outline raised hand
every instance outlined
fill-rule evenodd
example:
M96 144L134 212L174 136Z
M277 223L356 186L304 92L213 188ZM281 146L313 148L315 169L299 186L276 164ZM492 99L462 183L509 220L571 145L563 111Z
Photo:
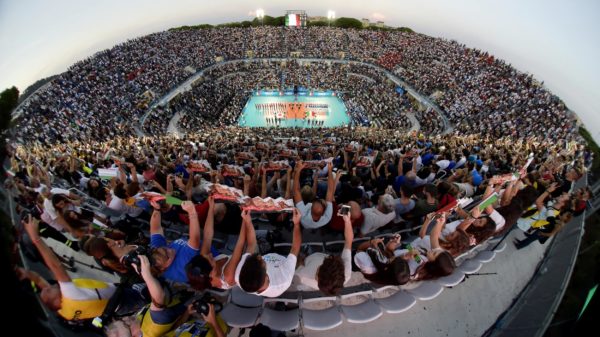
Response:
M301 221L301 215L300 211L296 208L294 208L293 211L293 216L292 221L293 219L294 226L299 226Z
M244 223L251 224L252 224L252 219L250 214L250 210L243 210L241 215Z
M196 213L196 211L194 203L191 201L183 201L181 205L182 209L188 213L188 214L192 214Z

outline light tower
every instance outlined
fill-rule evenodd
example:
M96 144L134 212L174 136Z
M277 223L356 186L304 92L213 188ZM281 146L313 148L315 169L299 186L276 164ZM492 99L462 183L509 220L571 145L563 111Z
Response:
M328 25L329 26L331 25L331 21L335 19L335 12L331 10L330 9L327 13Z
M265 15L265 11L262 9L257 9L256 12L256 17L260 20L261 24L262 26L263 24L263 20Z

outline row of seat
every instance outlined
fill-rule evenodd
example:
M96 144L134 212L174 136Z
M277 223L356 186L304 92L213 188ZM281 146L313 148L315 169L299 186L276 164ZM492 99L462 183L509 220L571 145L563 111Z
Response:
M234 287L228 295L227 304L221 314L228 325L238 328L250 327L260 323L278 331L288 331L297 329L301 324L303 328L314 330L327 330L332 329L342 324L344 320L350 323L368 323L377 319L382 316L384 312L391 314L401 313L408 310L414 306L417 300L425 301L432 300L442 293L445 287L453 287L459 284L465 279L466 275L478 272L484 263L491 262L498 253L507 249L504 242L492 250L471 251L475 256L469 259L464 259L458 268L450 275L433 280L418 282L412 288L392 286L377 287L365 284L354 287L344 289L344 293L336 297L322 297L319 292L300 292L286 293L279 298L264 298L243 292L239 287ZM285 310L276 310L270 306L277 302L285 304ZM345 304L356 300L363 300L357 304ZM385 297L379 297L391 291L392 295ZM327 306L324 310L315 308Z

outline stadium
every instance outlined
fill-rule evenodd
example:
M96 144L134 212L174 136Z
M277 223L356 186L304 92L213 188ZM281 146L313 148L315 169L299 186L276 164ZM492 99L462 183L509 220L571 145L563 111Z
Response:
M7 243L14 302L31 315L31 333L53 336L381 336L542 336L551 325L572 276L587 220L598 207L593 176L598 146L585 134L579 117L537 79L487 52L450 40L350 18L314 17L304 10L287 10L272 18L259 9L253 21L214 25L182 26L133 38L87 57L21 95L14 86L1 94L2 108L11 117L5 125L3 196L6 218L3 239ZM591 292L579 316L589 320ZM571 321L571 332L582 328Z

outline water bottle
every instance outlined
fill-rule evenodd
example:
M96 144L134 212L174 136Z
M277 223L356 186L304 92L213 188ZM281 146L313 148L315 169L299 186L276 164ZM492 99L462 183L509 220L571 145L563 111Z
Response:
M421 263L421 258L419 254L418 254L414 256L414 260L418 263ZM408 244L407 247L408 250L411 254L414 249L411 245L412 244Z

